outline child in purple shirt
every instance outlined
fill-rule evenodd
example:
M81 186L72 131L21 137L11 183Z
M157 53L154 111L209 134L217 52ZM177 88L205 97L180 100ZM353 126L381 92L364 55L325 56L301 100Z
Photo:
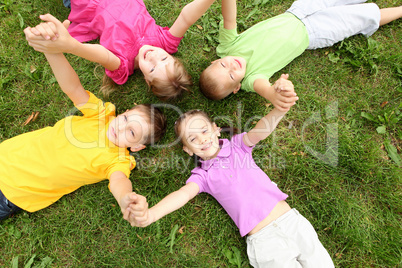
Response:
M71 12L68 18L63 24L55 18L49 14L39 17L46 22L38 25L30 31L26 31L26 37L32 47L36 50L49 53L70 53L100 64L106 69L106 75L118 84L124 84L136 68L141 70L147 83L155 95L162 99L174 98L183 92L191 84L190 77L178 59L170 55L176 52L181 39L189 27L199 19L215 0L195 0L184 7L179 16L170 28L157 25L155 21L148 12L142 0L72 0L71 5ZM99 39L100 44L85 44L79 43ZM105 89L111 88L104 84ZM111 90L105 90L107 94Z
M176 135L181 139L184 151L191 155L195 154L201 158L201 165L192 170L192 174L185 186L167 196L141 216L133 216L130 221L133 226L144 227L154 222L167 214L180 208L199 193L206 192L212 195L224 208L239 228L241 236L247 236L247 251L251 265L258 267L334 267L331 257L321 243L312 225L301 215L295 209L291 209L285 200L288 196L280 190L256 164L252 157L252 149L260 141L268 137L276 127L287 111L280 111L275 107L271 112L260 120L253 129L248 132L233 136L230 141L226 139L219 139L220 129L203 111L193 110L184 114L176 121L175 128ZM281 91L284 96L294 101L297 97L292 84L288 79L288 75L283 75L274 84L275 90Z

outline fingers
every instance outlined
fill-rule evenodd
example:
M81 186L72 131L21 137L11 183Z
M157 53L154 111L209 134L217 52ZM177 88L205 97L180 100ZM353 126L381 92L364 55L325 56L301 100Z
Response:
M38 36L42 36L45 40L56 40L58 36L58 34L56 26L53 22L43 22L45 23L41 23L35 27L31 29L31 31L34 35Z
M56 25L61 24L61 23L57 18L52 15L48 13L44 15L40 15L39 18L44 21L47 22L51 22L55 24Z
M69 28L71 22L68 20L64 20L63 22L63 26L67 29Z

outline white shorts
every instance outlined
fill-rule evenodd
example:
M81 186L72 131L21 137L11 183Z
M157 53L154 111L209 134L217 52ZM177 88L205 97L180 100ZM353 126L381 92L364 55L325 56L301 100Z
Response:
M353 35L362 34L366 36L372 35L379 27L380 18L381 18L379 7L375 3L362 4L367 0L299 0L294 2L287 11L293 14L297 17L305 24L309 37L309 44L308 49L312 49L328 47Z
M249 258L250 264L254 267L284 268L303 267L330 268L334 267L332 260L328 253L319 240L316 232L308 220L299 213L296 209L292 209L256 233L247 237L247 253Z

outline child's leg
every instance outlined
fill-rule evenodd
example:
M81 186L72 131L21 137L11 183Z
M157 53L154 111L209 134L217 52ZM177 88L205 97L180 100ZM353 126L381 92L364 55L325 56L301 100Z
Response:
M368 0L296 0L292 5L287 11L293 14L301 20L306 17L319 11L326 9L330 7L348 5L358 4L366 2Z
M314 229L308 221L294 209L293 209L268 225L258 232L248 237L247 238L247 251L251 265L255 267L282 267L291 268L295 267L316 268L330 268L334 267L332 260L328 253L319 240L317 235Z
M402 17L402 6L398 6L400 7L396 7L386 8L380 9L381 18L380 21L380 26L381 26Z
M368 36L372 35L378 28L380 24L380 10L377 5L373 3L364 4L340 6L332 7L315 13L301 20L307 28L310 43L308 49L313 49L327 47L354 35L361 34Z
M21 210L20 208L16 206L7 199L4 195L0 189L0 221L6 218L20 210Z

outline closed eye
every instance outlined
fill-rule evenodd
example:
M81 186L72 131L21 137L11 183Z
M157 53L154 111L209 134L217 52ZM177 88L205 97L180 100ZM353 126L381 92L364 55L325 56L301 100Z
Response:
M227 68L226 67L222 62L220 63L223 68Z
M234 79L234 78L232 74L230 74L230 77L233 81Z
M165 57L161 60L164 61L168 58L166 57Z
M155 67L154 67L150 70L151 74L155 69Z

